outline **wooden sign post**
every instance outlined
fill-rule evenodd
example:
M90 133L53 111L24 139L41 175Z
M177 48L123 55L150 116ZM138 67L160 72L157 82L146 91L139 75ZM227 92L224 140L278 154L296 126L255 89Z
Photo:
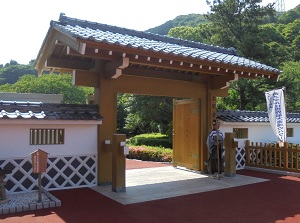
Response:
M45 172L46 172L47 167L48 153L42 150L39 149L30 154L32 159L32 172L34 173L38 173L38 202L42 202L41 181L41 174Z

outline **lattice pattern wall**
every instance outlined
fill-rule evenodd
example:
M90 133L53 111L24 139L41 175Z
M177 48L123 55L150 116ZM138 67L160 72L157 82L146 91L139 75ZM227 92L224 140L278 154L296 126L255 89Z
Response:
M49 190L60 189L75 188L91 186L97 186L97 155L77 155L75 156L67 156L49 157L48 160L47 172L42 174L42 185L44 189ZM7 189L9 193L22 192L37 190L37 181L38 175L33 173L32 172L32 164L31 157L24 158L0 159L0 167L1 167L12 172L6 176L5 181L7 181L6 189ZM246 160L245 154L245 148L236 148L236 169L244 169Z
M47 172L42 174L42 187L47 190L74 188L90 186L94 186L97 185L97 155L77 155L75 156L65 156L49 157L48 159ZM38 174L32 173L32 164L31 157L24 158L0 159L0 166L6 170L11 171L11 173L6 175L5 181L7 181L6 189L7 189L9 193L20 192L25 192L37 190L37 183Z
M236 170L244 169L246 161L246 156L245 147L240 147L242 148L237 147L239 148L236 148ZM223 154L223 158L225 155L225 151L224 149L222 156Z
M237 170L242 169L244 169L246 161L246 156L245 147L240 147L242 148L236 148L236 168Z

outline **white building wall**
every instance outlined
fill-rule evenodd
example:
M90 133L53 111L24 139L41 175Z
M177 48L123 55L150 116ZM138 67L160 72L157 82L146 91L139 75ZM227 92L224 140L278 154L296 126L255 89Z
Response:
M97 125L93 123L94 124L57 124L53 125L47 124L48 125L32 124L27 124L25 121L22 125L18 124L0 124L0 158L27 157L31 153L38 149L40 149L50 154L48 156L72 155L89 154L97 154ZM53 128L58 129L60 128L65 129L65 139L64 144L56 145L29 145L30 128ZM62 120L60 123L64 123Z
M292 124L288 123L287 126L287 128L293 128L293 137L287 137L287 140L289 143L300 144L300 123L294 123Z
M269 123L237 123L231 122L224 123L226 122L221 122L221 124L220 131L221 129L224 133L227 132L233 132L233 128L248 128L248 138L246 138L252 142L265 143L276 142L278 141ZM287 139L289 143L300 144L300 123L298 124L292 124L288 123L286 128L293 128L294 133L293 137L288 137ZM244 141L247 139L239 139L235 141Z

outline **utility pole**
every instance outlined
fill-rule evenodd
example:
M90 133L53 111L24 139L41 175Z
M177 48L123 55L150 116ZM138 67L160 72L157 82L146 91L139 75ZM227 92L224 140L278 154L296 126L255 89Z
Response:
M275 3L275 10L280 13L286 12L285 11L285 4L284 0L276 0Z

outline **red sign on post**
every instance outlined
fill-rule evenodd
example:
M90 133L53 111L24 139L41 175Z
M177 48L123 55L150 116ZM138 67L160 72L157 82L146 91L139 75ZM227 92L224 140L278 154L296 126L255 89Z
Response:
M31 152L32 162L32 172L35 173L41 173L46 172L47 167L48 153L42 150L39 149L32 153Z

